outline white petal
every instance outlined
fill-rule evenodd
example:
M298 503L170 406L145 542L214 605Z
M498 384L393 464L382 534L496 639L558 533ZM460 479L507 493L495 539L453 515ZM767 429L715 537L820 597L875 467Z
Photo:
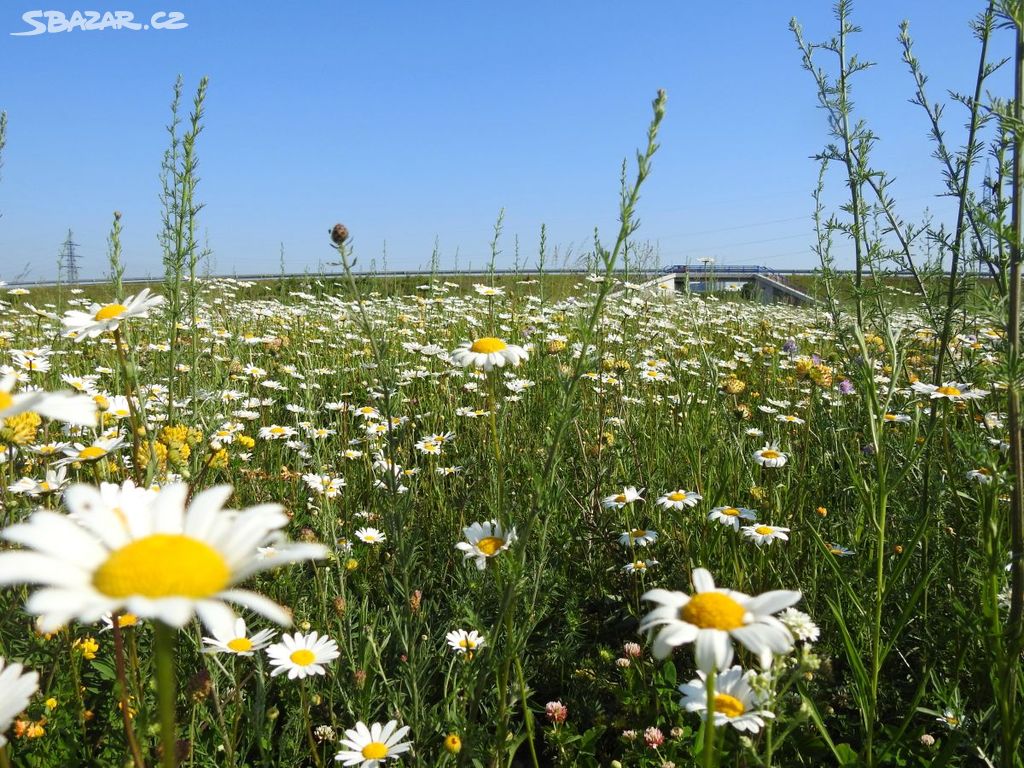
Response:
M695 568L692 573L692 580L695 591L699 593L714 590L715 586L714 579L708 570L703 568Z

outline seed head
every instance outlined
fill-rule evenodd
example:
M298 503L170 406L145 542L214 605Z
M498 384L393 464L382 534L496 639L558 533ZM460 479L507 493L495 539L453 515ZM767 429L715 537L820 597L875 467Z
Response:
M349 238L349 230L342 223L337 223L330 231L330 236L332 241L335 245L340 246Z

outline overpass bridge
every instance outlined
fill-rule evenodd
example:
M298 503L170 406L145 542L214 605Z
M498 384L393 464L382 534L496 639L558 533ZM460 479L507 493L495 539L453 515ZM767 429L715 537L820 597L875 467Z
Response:
M644 287L648 289L692 293L737 292L758 299L763 303L783 302L795 305L818 305L819 300L793 286L785 275L763 266L740 266L736 265L720 266L702 264L698 265L675 265L665 268L661 274L645 283Z

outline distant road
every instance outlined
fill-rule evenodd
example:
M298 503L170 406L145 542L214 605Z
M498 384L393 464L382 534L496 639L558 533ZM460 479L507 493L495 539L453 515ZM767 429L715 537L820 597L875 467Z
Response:
M367 278L417 278L486 277L492 274L490 270L440 270L434 271L395 270L391 271L353 272L354 277ZM213 275L201 277L203 281L221 279L258 282L285 279L341 279L345 277L344 273L258 273L254 274ZM689 266L688 272L695 275L715 273L723 276L731 271L748 271L751 267L737 267L733 265L723 265L709 269L701 265ZM18 281L2 284L9 288L19 287L30 288L54 287L62 283L55 280ZM535 278L542 274L536 270L495 269L493 274L505 277ZM812 275L820 270L814 269L778 269L761 267L762 272L783 276L798 275ZM582 269L545 269L543 275L572 275L585 276L594 272ZM162 282L162 277L122 278L124 284L152 284ZM629 270L629 276L652 276L666 273L668 269L648 270ZM79 280L74 286L102 285L110 282L109 278ZM887 274L910 277L911 273L900 271ZM833 270L842 274L854 274L852 269ZM615 274L619 276L626 275L625 271L617 270Z

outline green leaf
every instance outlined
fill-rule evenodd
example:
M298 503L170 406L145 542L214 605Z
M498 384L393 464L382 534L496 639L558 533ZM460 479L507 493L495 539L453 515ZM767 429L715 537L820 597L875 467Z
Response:
M677 672L674 662L670 660L662 666L662 675L666 684L672 687L675 687L678 679Z

